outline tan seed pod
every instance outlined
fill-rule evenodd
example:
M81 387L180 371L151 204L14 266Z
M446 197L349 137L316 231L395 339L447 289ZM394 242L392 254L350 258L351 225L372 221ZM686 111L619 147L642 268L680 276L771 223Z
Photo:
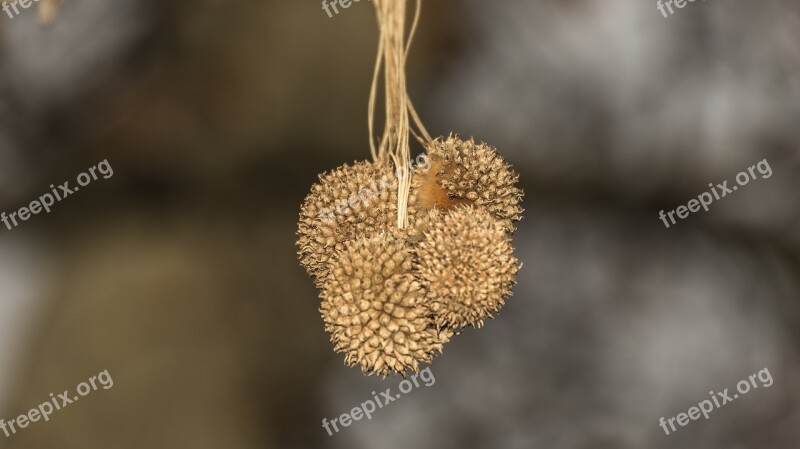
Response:
M317 286L321 287L329 270L329 262L335 252L344 249L344 243L360 237L370 237L387 230L397 228L397 178L394 170L379 164L363 161L350 166L346 164L330 172L320 175L320 182L313 185L301 208L297 234L298 253L301 264L316 281ZM413 240L421 240L421 234L430 218L428 210L418 207L419 200L416 195L410 195L408 204L409 222L407 237Z
M424 287L413 276L413 253L399 232L380 233L372 238L360 238L347 243L331 264L331 271L324 284L320 311L336 352L345 353L345 363L349 366L359 366L366 375L376 374L384 377L393 372L402 374L408 370L418 372L420 363L430 363L435 353L442 351L442 346L453 333L436 331L430 309L426 303Z
M397 183L393 171L388 167L370 162L359 162L353 165L344 165L330 172L319 175L319 182L313 185L301 208L297 234L298 255L301 263L310 275L316 278L318 286L321 286L328 271L330 259L336 252L344 249L344 243L359 237L370 236L396 225L397 205Z
M445 139L441 138L437 139L428 146L427 154L430 162L430 169L412 178L412 191L419 199L419 205L428 209L436 208L447 210L459 205L472 205L486 210L501 222L506 230L514 231L513 222L520 220L523 210L520 204L524 192L516 186L518 175L502 158L493 147L485 144L476 144L474 140L463 141L456 136L452 135Z
M438 327L456 330L469 325L481 328L484 319L491 318L504 304L505 298L511 295L511 289L515 284L515 276L520 267L519 262L514 256L511 241L499 221L483 210L465 206L459 206L447 212L437 220L416 248L417 256L416 271L420 280L427 290L428 301Z

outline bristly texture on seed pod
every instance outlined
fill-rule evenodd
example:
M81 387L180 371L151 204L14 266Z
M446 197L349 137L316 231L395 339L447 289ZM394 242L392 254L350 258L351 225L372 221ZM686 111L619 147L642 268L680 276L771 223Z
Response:
M384 377L391 372L402 373L408 370L418 372L420 363L430 363L435 353L442 351L442 345L453 334L447 331L440 332L435 328L430 309L425 301L425 290L412 274L413 254L404 238L398 232L387 232L368 238L360 238L347 243L332 262L331 271L324 284L320 311L336 351L345 353L345 363L349 366L359 366L366 375L376 374Z
M437 208L447 210L459 205L472 205L486 210L501 222L506 230L514 231L513 222L520 220L523 210L520 204L524 192L516 186L518 175L503 159L493 147L482 143L477 145L473 139L464 142L457 136L452 135L445 139L441 138L437 139L428 146L427 153L431 166L429 170L414 177L412 183L412 189L419 198L419 205L429 209Z
M416 270L420 281L426 288L429 306L434 313L437 327L457 330L468 325L481 327L484 319L489 318L504 305L505 298L511 295L511 289L515 283L515 276L520 267L519 262L514 256L510 239L500 223L486 211L466 206L458 206L440 217L426 233L424 239L416 246L417 258Z
M301 263L310 275L316 279L317 285L321 286L329 270L330 261L335 252L344 250L344 243L359 237L371 236L379 232L396 226L397 206L397 180L393 171L389 167L371 162L358 162L353 165L344 165L330 172L319 175L319 182L313 185L301 208L297 234L298 255Z

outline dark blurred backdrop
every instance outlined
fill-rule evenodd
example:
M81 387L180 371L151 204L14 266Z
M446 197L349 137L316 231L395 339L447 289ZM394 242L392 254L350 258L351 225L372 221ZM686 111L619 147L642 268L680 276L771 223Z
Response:
M40 24L32 7L13 19L0 14L0 210L10 213L106 158L115 176L92 185L11 231L0 226L0 416L8 420L107 368L115 384L0 442L0 447L85 449L164 448L614 448L791 449L800 446L800 42L800 4L787 0L694 2L665 19L652 0L423 1L422 20L409 65L410 92L429 131L438 136L455 132L491 143L520 172L528 209L514 240L523 266L515 293L497 319L455 338L431 366L437 381L329 438L321 418L334 418L401 380L365 378L333 352L319 315L317 293L296 260L294 242L299 205L320 172L369 156L366 106L378 37L372 3L359 2L330 19L316 2L233 0L64 0L51 24ZM760 389L667 437L657 424L767 366L775 385ZM666 230L657 212L673 209L765 158L775 172Z

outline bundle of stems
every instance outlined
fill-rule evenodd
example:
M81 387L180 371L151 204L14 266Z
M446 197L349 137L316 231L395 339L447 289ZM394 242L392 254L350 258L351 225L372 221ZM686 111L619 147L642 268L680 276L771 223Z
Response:
M406 62L420 18L421 0L416 0L414 18L408 36L405 31L406 26L407 0L374 0L380 36L368 107L368 124L370 139L370 147L373 161L384 164L394 163L399 177L397 212L397 227L404 230L408 225L408 202L411 180L409 171L410 149L411 120L417 129L414 134L423 146L429 144L432 140L420 119L408 95L406 79ZM377 93L382 70L385 101L385 121L383 133L376 146L374 138L374 128Z

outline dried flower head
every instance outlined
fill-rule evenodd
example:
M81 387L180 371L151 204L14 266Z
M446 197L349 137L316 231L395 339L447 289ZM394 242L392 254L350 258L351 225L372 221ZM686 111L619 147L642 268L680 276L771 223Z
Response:
M501 222L506 230L514 231L513 222L521 220L522 209L520 203L524 192L515 186L519 177L514 171L491 146L484 144L476 144L473 138L465 142L452 135L445 139L439 138L430 144L427 151L431 166L429 170L414 177L411 190L419 197L419 205L428 209L437 208L447 210L459 205L472 205L486 210Z
M329 270L329 264L334 252L344 250L344 243L359 237L367 237L396 226L397 202L396 177L389 167L370 162L359 162L353 165L344 165L330 172L319 175L319 182L313 185L301 208L297 234L298 238L297 243L300 261L310 275L316 278L318 287L322 284Z
M336 351L346 354L345 363L349 366L360 366L364 374L377 374L384 377L391 372L403 373L407 370L419 371L419 363L430 363L435 353L442 351L442 346L452 334L446 331L440 333L434 326L431 311L426 302L424 289L412 274L413 254L402 235L396 232L381 233L372 238L360 238L348 243L332 262L331 271L324 284L320 311Z
M522 191L515 186L518 176L490 146L452 137L434 141L428 146L426 170L412 171L407 211L408 227L399 228L398 201L398 174L385 164L358 161L321 175L302 205L297 234L300 261L322 290L320 312L336 352L344 353L347 366L359 366L366 375L404 374L409 370L418 371L421 363L429 363L456 332L467 325L478 327L500 309L511 292L519 266L507 232L514 230L512 223L520 219Z
M514 257L511 242L499 221L483 210L465 206L459 206L446 213L437 220L416 248L418 258L416 268L418 277L427 290L428 303L435 316L437 326L456 330L469 325L481 327L485 318L489 318L504 305L505 297L510 296L520 262Z

